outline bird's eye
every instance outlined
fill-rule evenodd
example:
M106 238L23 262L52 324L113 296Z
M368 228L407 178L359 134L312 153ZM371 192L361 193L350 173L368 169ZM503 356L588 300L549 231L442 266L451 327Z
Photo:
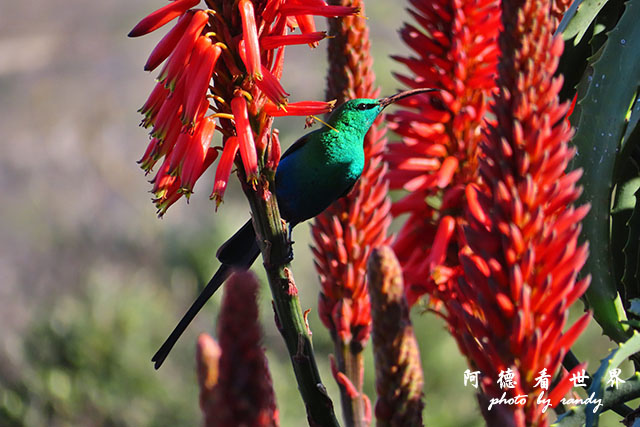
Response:
M375 105L371 104L358 104L356 108L359 110L366 110L371 108Z

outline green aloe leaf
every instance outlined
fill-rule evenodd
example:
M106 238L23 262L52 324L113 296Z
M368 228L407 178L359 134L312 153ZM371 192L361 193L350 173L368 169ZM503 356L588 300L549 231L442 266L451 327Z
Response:
M627 290L627 294L632 294L634 297L640 295L639 284L639 279L638 272L640 265L639 259L640 257L640 190L638 190L639 184L636 188L634 200L635 202L631 216L628 222L628 235L626 244L623 249L625 265L622 283ZM636 184L640 181L640 177L632 181Z
M566 28L563 32L563 36L564 40L569 40L575 37L574 44L578 44L600 11L606 4L608 0L584 0L579 5L574 15L567 24Z
M579 149L573 165L583 169L582 184L584 188L583 201L591 203L591 210L583 222L583 235L590 243L590 255L586 267L592 276L592 282L586 294L587 300L594 312L594 316L607 335L619 342L627 340L627 326L620 323L626 319L613 273L610 245L610 206L616 157L627 123L627 113L640 81L640 34L638 0L629 0L626 4L626 10L615 28L607 34L608 39L592 60L590 72L585 73L584 79L580 84L582 91L579 101L579 115L576 134L574 141Z

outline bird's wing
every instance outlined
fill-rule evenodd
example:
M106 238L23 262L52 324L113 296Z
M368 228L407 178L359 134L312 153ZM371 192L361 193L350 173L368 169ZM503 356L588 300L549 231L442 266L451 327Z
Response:
M310 135L317 131L313 131L302 136L297 140L282 154L281 159L281 160L301 148L308 142L311 140Z

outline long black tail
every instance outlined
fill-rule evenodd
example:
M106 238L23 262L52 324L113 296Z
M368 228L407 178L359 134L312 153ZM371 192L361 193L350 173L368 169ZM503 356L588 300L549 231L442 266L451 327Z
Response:
M231 274L235 270L248 270L260 253L251 219L245 225L220 247L216 256L222 263L214 275L160 348L151 359L156 370L160 367L179 338L197 314L211 297Z

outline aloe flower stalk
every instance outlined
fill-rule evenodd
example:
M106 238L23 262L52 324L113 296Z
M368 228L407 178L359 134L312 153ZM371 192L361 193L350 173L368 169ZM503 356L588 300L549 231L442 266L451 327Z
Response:
M582 189L576 185L582 171L565 172L575 150L567 144L573 133L566 120L569 103L559 104L558 93L562 85L562 77L553 78L563 47L562 38L553 38L554 20L550 18L550 1L536 0L502 3L502 21L504 29L498 38L502 54L499 66L498 91L492 110L497 120L488 126L479 159L480 181L467 185L464 236L468 246L461 249L459 255L464 274L455 284L445 303L449 328L472 366L483 373L481 403L497 399L505 393L507 399L526 395L526 401L521 405L482 408L488 422L497 417L517 426L547 425L547 412L542 412L545 403L540 403L540 389L536 387L536 378L542 370L553 376L559 369L563 357L591 319L588 312L565 332L569 306L581 296L589 285L589 276L579 281L577 276L587 257L587 244L579 244L580 223L589 206L573 207ZM554 407L571 386L568 375L563 375L554 389L546 397ZM498 381L502 372L513 372L514 387L501 388Z
M340 17L358 14L359 8L330 6L323 1L283 0L205 0L208 10L192 9L198 4L183 0L178 0L143 19L129 35L134 36L146 34L176 18L176 27L161 42L146 65L154 68L164 61L157 84L141 110L144 115L142 126L151 127L152 139L140 163L148 173L160 159L164 158L153 180L154 199L160 216L185 194L191 194L197 181L221 151L211 197L218 208L222 200L234 164L251 208L254 226L265 262L280 331L286 343L310 424L337 425L331 401L322 384L313 353L310 334L305 324L294 281L287 259L290 247L272 191L281 151L277 134L272 128L274 117L284 115L303 115L329 112L335 103L298 103L288 112L289 94L281 84L285 46L293 44L317 44L324 36L315 30L314 16ZM220 146L211 145L210 129L223 137ZM303 33L294 38L287 38L296 26Z
M372 249L387 242L387 229L390 223L390 202L387 196L386 167L382 154L386 147L385 128L380 126L384 119L381 114L364 139L365 164L362 176L350 193L333 204L315 219L312 228L314 243L313 249L316 269L320 278L319 316L328 329L335 344L335 359L331 359L333 374L340 388L345 424L359 426L369 425L371 417L369 398L362 393L364 365L362 352L370 336L371 323L369 298L366 286L366 262ZM329 33L332 37L328 42L329 70L327 76L327 99L335 99L339 103L355 98L377 98L379 93L375 85L367 23L360 15L329 20ZM358 8L363 14L365 5L359 0L332 1L334 7Z
M423 393L423 376L421 367L419 350L409 316L409 307L405 298L401 267L391 248L384 246L373 250L368 262L369 291L372 306L374 355L376 368L376 387L378 399L374 408L378 426L413 426L422 425Z
M417 25L405 24L399 34L413 53L407 57L393 57L408 68L409 73L395 75L408 88L433 87L440 91L409 98L398 103L403 107L387 117L391 128L402 137L402 141L390 144L388 155L390 188L405 190L407 194L394 203L391 211L394 216L408 214L408 218L396 236L393 247L403 267L405 284L410 305L427 292L434 296L447 290L461 272L457 256L458 248L463 246L461 227L463 222L464 190L466 183L474 181L477 175L477 154L489 98L495 89L495 79L498 50L496 41L500 24L500 12L497 0L475 0L463 2L448 0L411 0L409 10ZM448 214L454 221L442 221Z
M261 344L262 334L259 322L257 301L258 283L256 278L251 272L235 273L225 285L225 291L218 323L218 332L219 346L212 338L205 334L199 336L197 349L198 377L201 390L200 400L206 426L232 427L239 426L273 427L279 425L274 393L265 355Z
M189 196L198 180L222 152L211 198L216 201L216 207L222 202L232 163L238 162L242 176L254 186L265 155L266 142L270 140L273 117L287 115L311 115L331 111L333 103L296 103L290 112L286 107L289 95L280 83L284 62L285 45L315 43L326 37L325 33L288 34L296 20L313 20L313 16L341 16L356 13L355 7L338 9L325 5L308 5L293 0L260 2L258 11L253 1L242 0L238 2L207 0L208 9L193 9L201 2L194 0L177 0L152 13L138 23L128 36L135 37L147 34L176 19L175 25L158 44L145 64L145 70L152 71L164 63L153 91L140 111L145 116L141 125L151 129L152 139L139 163L148 174L164 158L152 181L155 204L161 217L168 208L184 195ZM221 133L221 146L212 145L213 133ZM292 16L292 7L298 15Z

